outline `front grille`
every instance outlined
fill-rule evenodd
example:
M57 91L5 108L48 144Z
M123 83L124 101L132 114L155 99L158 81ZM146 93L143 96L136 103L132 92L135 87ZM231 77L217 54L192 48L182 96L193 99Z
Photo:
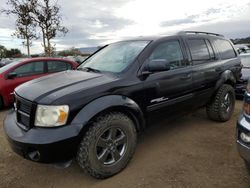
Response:
M247 85L248 84L248 80L243 80L242 83L243 85Z
M35 108L33 104L29 101L20 97L16 96L16 109L17 123L23 128L27 130L31 127L32 121L33 111L34 113Z
M248 84L248 80L244 79L240 79L237 84L246 85Z
M22 103L18 103L20 104L19 109L21 111L29 114L31 110L31 106L32 104L21 102Z

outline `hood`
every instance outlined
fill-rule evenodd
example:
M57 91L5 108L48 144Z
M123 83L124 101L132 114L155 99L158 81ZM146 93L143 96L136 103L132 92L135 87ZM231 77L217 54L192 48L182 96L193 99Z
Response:
M15 91L17 95L31 101L44 104L49 104L58 99L67 95L74 93L78 93L83 90L85 91L90 88L94 88L96 86L104 84L111 82L116 79L108 75L87 72L81 71L74 71L67 71L54 74L47 76L42 77L28 82L16 88Z
M243 67L241 71L242 75L241 79L246 80L248 80L250 77L250 68Z

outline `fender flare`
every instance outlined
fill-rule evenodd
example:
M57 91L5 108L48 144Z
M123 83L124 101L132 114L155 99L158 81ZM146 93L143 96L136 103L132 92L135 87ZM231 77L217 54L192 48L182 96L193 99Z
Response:
M125 111L127 115L129 115L135 123L137 131L141 130L145 127L145 123L144 116L139 106L136 102L129 98L125 96L117 95L107 95L109 96L104 96L96 99L91 102L82 108L78 113L73 120L71 124L82 124L82 128L86 127L86 126L90 120L91 120L97 115L106 110L116 110Z
M231 72L233 71L227 70L225 71L221 74L220 79L216 82L216 86L215 88L216 90L220 87L225 83L229 82L233 84L234 85L236 84L236 80L234 74Z

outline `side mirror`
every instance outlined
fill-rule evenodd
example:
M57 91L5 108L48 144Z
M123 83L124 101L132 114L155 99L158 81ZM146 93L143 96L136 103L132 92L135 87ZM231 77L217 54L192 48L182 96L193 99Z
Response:
M167 60L163 59L156 59L151 61L150 61L146 67L145 66L146 71L153 73L153 72L157 72L166 71L170 70L170 64Z
M7 77L8 79L12 79L16 77L17 77L17 73L16 72L12 72L8 74Z

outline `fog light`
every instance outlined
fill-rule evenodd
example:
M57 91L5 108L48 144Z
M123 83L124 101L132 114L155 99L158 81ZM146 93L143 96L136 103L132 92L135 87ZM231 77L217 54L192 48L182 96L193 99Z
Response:
M40 152L38 151L31 151L33 152L29 152L28 155L29 159L33 161L37 161L36 162L40 160Z
M250 143L250 136L242 132L240 135L241 140L246 143Z

